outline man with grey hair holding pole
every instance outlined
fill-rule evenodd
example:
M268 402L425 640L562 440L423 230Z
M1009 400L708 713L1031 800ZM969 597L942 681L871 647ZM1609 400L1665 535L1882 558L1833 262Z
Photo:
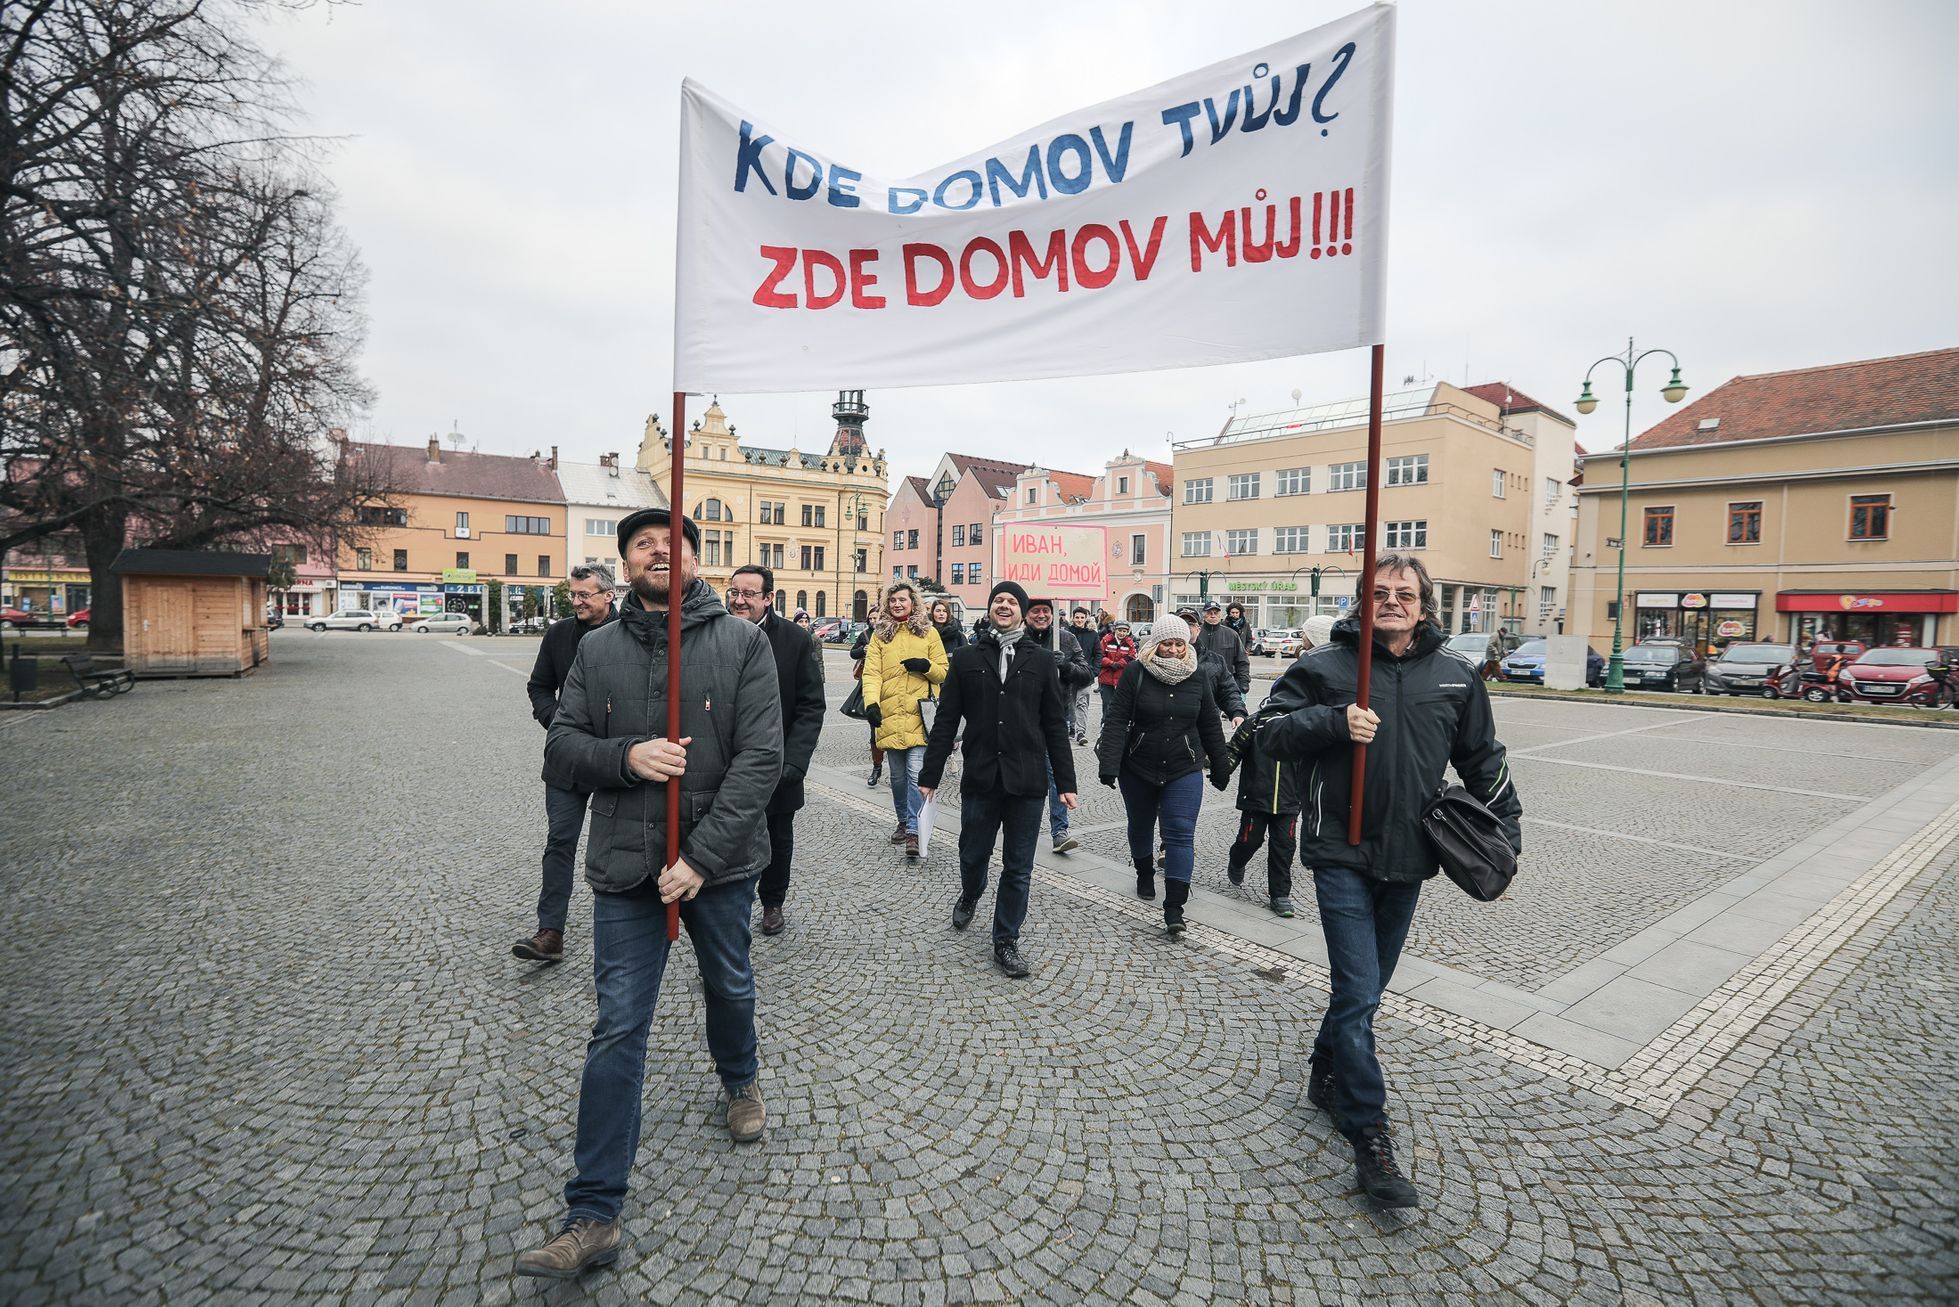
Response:
M575 855L590 796L583 790L561 786L545 776L547 837L542 859L542 886L537 908L538 931L512 945L512 954L520 959L555 963L563 958L563 933L574 882ZM585 635L613 620L614 577L604 565L577 565L570 570L569 585L573 614L552 624L546 631L527 688L534 718L548 731L579 645Z

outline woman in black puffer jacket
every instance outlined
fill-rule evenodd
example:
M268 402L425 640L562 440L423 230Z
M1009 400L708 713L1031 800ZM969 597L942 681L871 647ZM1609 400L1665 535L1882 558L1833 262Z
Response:
M1218 707L1207 677L1198 674L1198 661L1187 624L1173 615L1153 624L1138 653L1118 677L1109 711L1105 713L1098 748L1098 772L1103 784L1120 788L1128 819L1128 832L1139 898L1155 898L1153 851L1159 824L1166 849L1164 910L1166 927L1173 936L1182 932L1194 861L1194 833L1207 765L1214 785L1224 789L1231 770Z

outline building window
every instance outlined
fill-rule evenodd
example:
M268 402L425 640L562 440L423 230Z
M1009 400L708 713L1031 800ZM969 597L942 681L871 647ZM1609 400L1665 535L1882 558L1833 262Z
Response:
M469 528L469 512L460 510L455 513L455 525L456 533L460 535L467 532Z
M1554 608L1556 601L1556 588L1552 586L1540 586L1540 605L1546 609Z
M295 565L304 565L308 559L307 545L300 543L293 544L276 544L271 547L271 552L276 559Z
M1422 520L1387 521L1384 532L1384 542L1389 549L1425 549L1427 541L1427 520Z
M903 570L901 566L894 565L891 570L892 577L894 580L903 578Z
M1299 495L1310 493L1310 467L1299 467L1278 470L1275 477L1276 483L1275 494L1279 496Z
M1226 533L1226 555L1252 555L1258 552L1258 532L1256 528L1228 529Z
M1508 475L1501 469L1493 469L1491 488L1492 497L1501 498L1506 497Z
M1729 502L1728 511L1727 544L1744 544L1761 543L1761 501Z
M917 564L907 565L906 576L910 579L917 579L919 575Z
M468 570L470 566L469 560L470 556L467 551L458 551L455 556L456 561L455 564L456 568L462 570Z
M796 594L796 607L800 610L806 610L808 606L807 590L799 590Z
M815 599L814 615L819 618L826 616L826 592L818 590Z
M1489 557L1494 558L1501 558L1504 534L1502 531L1493 529L1490 533Z
M1185 481L1183 501L1186 504L1203 504L1213 502L1213 478L1203 478Z
M372 558L371 549L362 548L356 550L356 562L357 570L366 571L372 570Z
M894 530L892 543L894 551L904 548L904 540L905 532L902 530Z
M550 577L553 573L550 556L546 555L539 555L537 575L541 577Z
M1413 455L1393 457L1386 459L1387 476L1386 485L1395 486L1426 484L1429 479L1429 456L1425 453Z
M1853 540L1877 540L1888 539L1888 521L1891 504L1890 494L1852 496L1849 538Z
M864 573L868 571L868 548L858 548L855 552L855 573Z
M722 560L722 533L717 529L703 531L702 536L703 551L702 558L703 566L720 567Z
M604 519L585 519L585 533L589 535L596 535L603 536L616 534L617 522Z
M1275 552L1280 554L1301 553L1307 552L1309 548L1309 528L1304 526L1276 527L1275 534Z
M1643 542L1648 547L1669 547L1673 542L1674 506L1661 506L1643 508Z
M504 555L504 574L508 576L516 576L518 572L518 555L513 553Z
M800 570L807 571L812 570L812 547L808 545L802 545L799 552L800 564Z
M968 568L968 584L977 585L983 584L983 569L981 563L971 563Z
M1547 504L1555 504L1561 498L1562 486L1558 479L1554 477L1547 477L1545 483L1545 495Z
M1037 488L1033 487L1029 487L1026 492L1026 502L1029 506L1037 503Z
M962 547L965 545L965 528L964 524L954 524L951 545Z
M910 549L914 549L918 548L920 543L919 539L920 531L915 529L906 531L906 547Z
M407 526L407 513L404 508L366 507L358 510L358 520L362 525L383 526Z
M968 534L968 543L972 546L978 546L983 544L982 523L971 523Z
M1328 527L1328 537L1327 552L1342 552L1353 554L1363 550L1365 542L1365 524L1336 524Z
M1368 482L1366 461L1349 462L1330 465L1329 491L1355 490L1365 490Z
M1118 477L1117 494L1127 494L1129 490L1129 478L1125 476Z
M1560 536L1550 533L1544 533L1542 537L1542 554L1547 558L1554 557L1560 550Z
M553 534L549 517L506 515L506 532L514 534Z
M1146 538L1143 534L1133 534L1131 538L1131 549L1130 564L1139 567L1145 564Z
M396 549L392 551L393 557L393 569L397 572L406 572L408 568L408 551L404 549Z
M1211 553L1211 532L1184 532L1181 536L1181 553L1183 557L1209 557Z
M1242 473L1228 475L1228 500L1244 500L1260 498L1260 473Z
M801 506L802 526L808 528L816 525L814 518L814 506L806 503Z
M951 566L951 584L956 585L963 585L965 581L965 569L962 563L954 562Z

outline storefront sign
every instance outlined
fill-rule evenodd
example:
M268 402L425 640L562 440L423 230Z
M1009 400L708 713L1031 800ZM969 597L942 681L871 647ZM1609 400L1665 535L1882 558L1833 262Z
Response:
M1289 581L1274 581L1270 582L1253 580L1228 581L1224 588L1232 592L1257 592L1262 591L1294 593L1298 591L1297 583Z
M1708 607L1708 600L1706 594L1691 592L1681 596L1680 605L1683 609L1696 610Z
M1642 608L1660 608L1673 609L1679 606L1680 595L1676 592L1639 592L1636 597L1636 606Z
M446 583L459 583L464 584L477 582L477 574L474 569L446 568L442 570L442 580Z
M1747 632L1747 624L1737 620L1726 620L1719 623L1716 627L1716 633L1717 637L1732 639L1744 636Z
M1716 592L1709 596L1709 606L1715 609L1744 609L1753 610L1758 604L1759 592L1744 592L1728 593Z
M1022 585L1031 597L1102 600L1107 592L1106 552L1107 528L1098 526L1043 525L1006 527L1002 542L1002 577Z
M1779 592L1776 601L1777 612L1874 612L1920 614L1959 612L1959 591L1925 591L1921 592L1807 593L1803 592Z

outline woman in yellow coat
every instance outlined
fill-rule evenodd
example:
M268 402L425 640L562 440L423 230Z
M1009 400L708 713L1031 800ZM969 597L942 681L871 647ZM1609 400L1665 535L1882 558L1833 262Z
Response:
M897 823L889 842L904 845L907 858L918 857L917 817L922 803L916 784L928 736L918 704L921 699L933 697L947 675L947 658L941 641L910 582L897 581L886 591L863 665L862 691L866 715L873 728L875 745L885 751Z

